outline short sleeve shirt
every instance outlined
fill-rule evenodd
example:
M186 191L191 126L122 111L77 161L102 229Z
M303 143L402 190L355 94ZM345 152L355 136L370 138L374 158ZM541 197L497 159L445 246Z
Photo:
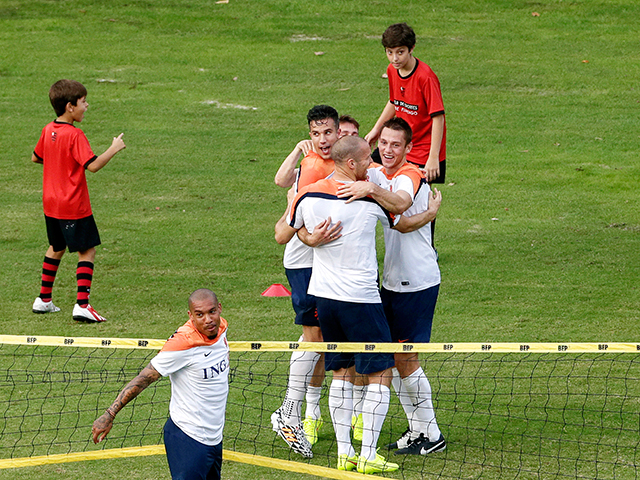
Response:
M73 125L55 120L45 126L33 153L43 162L43 206L45 215L53 218L73 220L88 217L92 213L85 173L86 167L96 158L84 133Z
M153 366L162 376L169 376L171 384L170 416L174 423L187 435L203 444L211 446L219 444L222 440L228 391L229 361L229 348L226 337L227 322L222 318L217 338L211 340L197 331L190 320L177 330L175 334L167 341L158 355L150 361Z
M407 156L407 160L420 165L424 165L428 157L431 145L432 117L445 113L439 79L429 66L416 58L416 65L413 71L406 77L401 77L398 70L390 64L387 69L389 88L390 102L394 105L397 117L402 118L408 122L413 132L413 147ZM439 159L441 161L446 160L446 124L445 124Z

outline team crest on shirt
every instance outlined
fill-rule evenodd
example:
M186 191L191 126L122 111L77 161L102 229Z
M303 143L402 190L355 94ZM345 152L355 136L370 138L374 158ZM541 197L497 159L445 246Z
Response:
M405 93L405 87L400 87L400 90L403 97Z
M57 133L54 131L55 132L51 132L51 141L54 142L56 141Z

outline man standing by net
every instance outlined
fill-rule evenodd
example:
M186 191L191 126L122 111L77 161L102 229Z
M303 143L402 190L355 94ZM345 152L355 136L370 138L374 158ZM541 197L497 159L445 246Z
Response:
M117 413L146 388L162 376L170 376L171 385L170 416L164 427L164 440L169 466L173 480L199 479L220 480L222 457L222 439L228 390L229 360L229 347L226 339L227 323L220 315L221 306L214 292L207 289L198 289L189 296L189 320L170 337L156 357L123 389L110 407L93 424L92 433L94 444L102 441L110 431Z

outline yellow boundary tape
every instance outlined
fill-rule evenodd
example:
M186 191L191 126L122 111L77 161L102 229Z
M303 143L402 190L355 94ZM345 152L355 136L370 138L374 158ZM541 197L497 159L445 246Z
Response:
M20 468L63 463L97 460L136 457L158 455L165 455L164 445L153 445L155 446L132 447L73 453L0 460L0 469ZM304 463L271 458L231 451L223 450L223 460L282 470L341 480L358 479L371 476L350 472L342 472L335 469Z
M290 461L259 456L224 450L223 453L223 459L225 460L288 471L335 479L339 480L358 479L362 480L363 477L372 478L379 478L372 475L367 475L353 472L339 471L335 469L304 463Z
M54 464L84 461L106 459L122 458L146 456L165 454L165 450L164 445L153 445L155 446L132 447L72 453L40 456L0 460L0 469L17 468Z
M270 351L274 352L301 351L339 352L422 353L550 353L640 353L640 343L615 343L611 342L591 343L438 343L419 344L399 343L320 343L269 341L230 341L229 346L232 351ZM51 346L64 346L106 348L147 349L160 350L166 341L153 339L100 338L80 337L0 335L0 344Z

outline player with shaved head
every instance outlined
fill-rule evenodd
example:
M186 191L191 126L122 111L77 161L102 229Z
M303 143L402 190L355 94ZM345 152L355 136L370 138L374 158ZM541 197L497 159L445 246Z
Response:
M162 349L151 361L120 393L114 402L93 424L92 435L94 443L101 442L111 430L117 413L146 388L162 376L169 376L172 385L169 411L170 415L164 427L164 442L171 475L174 480L195 479L220 480L222 458L222 440L228 391L229 361L229 349L226 337L227 323L220 315L222 307L215 293L208 289L198 289L191 294L188 300L188 321L171 336Z

